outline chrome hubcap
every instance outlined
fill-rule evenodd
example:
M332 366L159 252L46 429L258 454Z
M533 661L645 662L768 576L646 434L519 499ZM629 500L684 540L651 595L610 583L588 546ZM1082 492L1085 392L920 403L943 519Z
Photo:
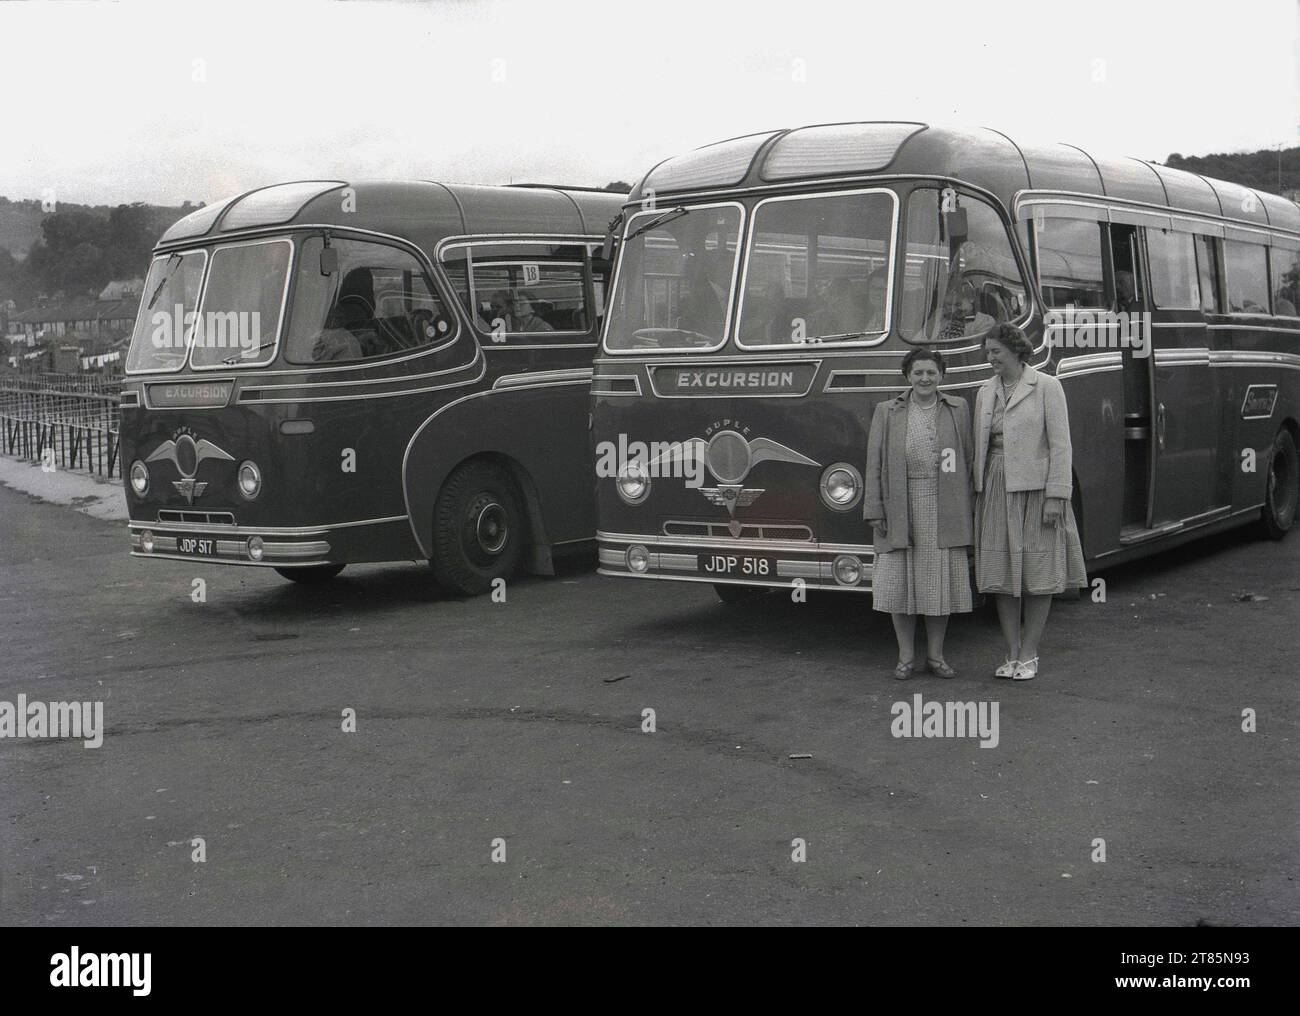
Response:
M475 528L478 545L484 553L494 555L500 552L506 544L509 535L506 512L503 506L493 501L482 508L478 516Z

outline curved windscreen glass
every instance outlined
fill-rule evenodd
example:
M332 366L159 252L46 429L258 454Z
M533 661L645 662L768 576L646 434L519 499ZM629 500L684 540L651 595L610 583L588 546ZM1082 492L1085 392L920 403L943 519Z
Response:
M192 340L191 365L195 367L228 366L252 366L267 363L273 357L286 293L293 243L285 238L218 248L214 253Z
M207 255L203 250L156 258L152 263L144 286L142 303L137 317L125 367L128 372L179 370L184 361Z
M616 286L608 311L606 347L611 350L684 350L717 348L726 333L736 272L743 210L737 205L664 207L632 215L627 225Z
M872 341L888 330L890 317L890 267L896 200L889 191L768 199L755 208L745 272L745 289L737 331L739 344L747 348L841 342Z

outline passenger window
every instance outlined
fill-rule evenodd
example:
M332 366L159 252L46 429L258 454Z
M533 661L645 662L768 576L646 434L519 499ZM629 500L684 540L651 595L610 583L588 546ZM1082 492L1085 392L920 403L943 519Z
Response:
M444 267L478 332L493 335L532 335L554 333L585 335L592 331L597 319L587 304L584 270L584 250L579 246L567 245L478 244L453 249L445 256Z
M1102 238L1104 226L1096 221L1047 216L1036 229L1039 277L1045 302L1048 307L1061 308L1071 305L1077 308L1105 308L1109 306L1105 290L1102 255Z
M1278 316L1297 317L1300 310L1300 250L1289 249L1274 246L1270 253L1274 293L1273 313Z
M939 342L977 336L996 324L1010 322L1022 317L1026 307L1026 290L1004 223L993 207L978 199L963 195L958 206L966 212L967 236L959 245L941 234L941 191L926 188L913 191L907 203L907 246L904 267L901 326L902 337L915 342Z
M1155 307L1162 309L1197 309L1201 306L1194 240L1192 234L1148 227L1146 232L1152 291Z
M1229 240L1224 242L1224 255L1227 290L1228 311L1232 313L1269 314L1269 288L1265 247L1250 243Z
M1201 310L1206 313L1222 313L1221 287L1219 283L1219 274L1216 243L1216 239L1206 236L1198 235L1194 237L1197 263Z
M298 267L287 354L290 362L306 364L363 360L413 350L436 343L453 334L456 326L417 260L405 251L384 245L339 238L331 240L331 249L337 250L337 269L326 275L321 272L322 237L312 237L303 242Z

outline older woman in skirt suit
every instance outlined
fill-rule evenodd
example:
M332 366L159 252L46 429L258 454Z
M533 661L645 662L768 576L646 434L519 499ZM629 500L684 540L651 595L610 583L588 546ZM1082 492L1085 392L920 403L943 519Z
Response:
M897 680L906 680L914 674L916 616L926 616L927 665L931 672L948 679L957 674L944 658L943 643L949 614L972 610L967 549L972 543L971 472L972 435L967 401L941 393L938 387L946 367L940 353L918 346L903 359L903 373L911 387L904 394L876 405L869 435L864 516L874 528L873 608L891 614L898 644Z
M1000 625L1007 645L1007 660L995 669L995 676L1025 680L1038 676L1039 645L1054 594L1087 584L1081 545L1071 503L1072 481L1071 449L1066 400L1060 381L1026 364L1033 348L1018 327L1000 323L987 333L982 341L995 376L982 386L976 400L974 478L976 494L975 529L976 582L981 592L995 594Z

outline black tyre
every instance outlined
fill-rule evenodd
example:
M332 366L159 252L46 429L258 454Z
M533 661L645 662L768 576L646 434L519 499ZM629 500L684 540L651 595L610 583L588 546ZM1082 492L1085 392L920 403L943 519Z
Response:
M752 604L764 598L769 591L766 587L717 583L712 586L719 599L725 604L731 605Z
M457 469L446 482L437 500L434 515L434 552L430 564L439 583L448 591L463 595L477 595L487 592L496 578L507 578L515 572L525 544L526 528L522 499L510 475L498 466L485 462L471 462Z
M326 564L292 568L277 568L273 569L282 577L301 584L316 584L331 580L341 573L345 568L345 564Z
M1297 507L1300 502L1300 463L1295 442L1288 430L1279 430L1274 440L1267 481L1265 505L1262 510L1261 519L1264 531L1270 539L1281 540L1295 523Z

